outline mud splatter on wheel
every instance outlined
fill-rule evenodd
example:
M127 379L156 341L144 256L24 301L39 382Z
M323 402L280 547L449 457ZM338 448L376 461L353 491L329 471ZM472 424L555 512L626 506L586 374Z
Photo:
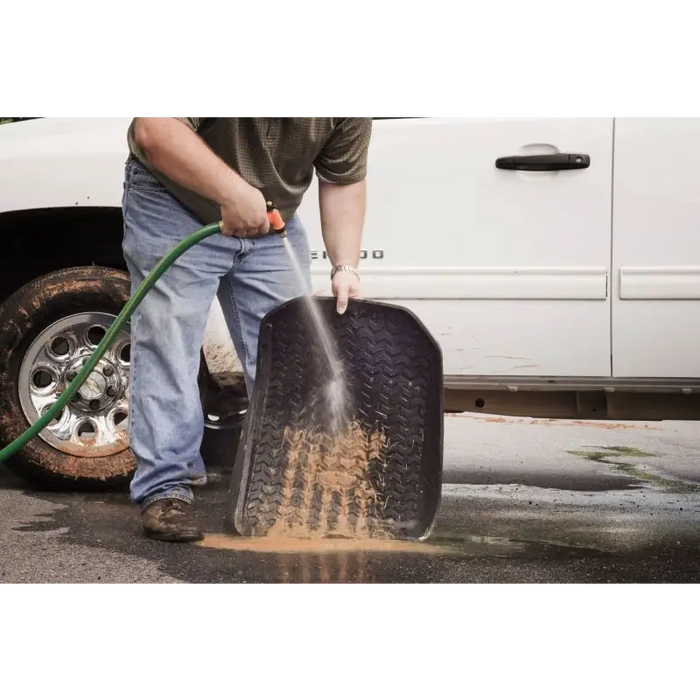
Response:
M66 269L43 276L20 289L0 307L0 444L8 444L21 435L60 395L92 353L130 296L129 276L119 270L97 267ZM72 489L102 488L124 484L133 474L136 464L129 448L127 433L130 336L127 328L59 418L7 465L19 476L43 488L68 487Z

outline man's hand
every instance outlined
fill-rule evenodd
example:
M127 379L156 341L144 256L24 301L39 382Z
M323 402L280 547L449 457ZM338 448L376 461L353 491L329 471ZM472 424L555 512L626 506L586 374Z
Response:
M341 316L347 311L349 300L360 298L361 292L361 285L358 276L351 272L342 270L336 273L332 281L332 291L337 301L337 311Z
M266 200L260 191L246 184L233 192L230 198L224 201L221 208L222 212L223 226L222 233L226 236L243 238L268 233L270 228Z

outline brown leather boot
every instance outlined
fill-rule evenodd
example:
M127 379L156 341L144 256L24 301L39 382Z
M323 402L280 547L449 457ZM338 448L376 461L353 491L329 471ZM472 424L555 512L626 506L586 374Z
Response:
M142 522L145 535L149 538L160 541L178 543L186 543L200 541L204 536L198 525L194 507L181 500L175 499L167 499L154 502L142 512Z

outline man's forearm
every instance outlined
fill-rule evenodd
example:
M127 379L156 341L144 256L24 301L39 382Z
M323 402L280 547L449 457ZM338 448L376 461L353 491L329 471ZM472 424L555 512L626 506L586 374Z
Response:
M145 152L155 167L176 183L219 204L224 204L247 186L244 180L221 160L193 130L184 123L174 118L137 118L135 129L135 137L138 144Z
M328 255L333 266L349 265L355 268L359 265L363 230L365 221L367 196L366 181L350 185L340 186L321 181L319 185L319 195L322 231Z

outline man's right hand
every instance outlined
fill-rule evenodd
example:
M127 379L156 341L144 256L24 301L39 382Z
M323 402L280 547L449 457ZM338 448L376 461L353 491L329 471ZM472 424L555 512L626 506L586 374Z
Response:
M247 184L223 203L221 208L223 224L222 232L225 236L242 238L267 234L270 229L270 224L267 209L267 204L262 192Z

